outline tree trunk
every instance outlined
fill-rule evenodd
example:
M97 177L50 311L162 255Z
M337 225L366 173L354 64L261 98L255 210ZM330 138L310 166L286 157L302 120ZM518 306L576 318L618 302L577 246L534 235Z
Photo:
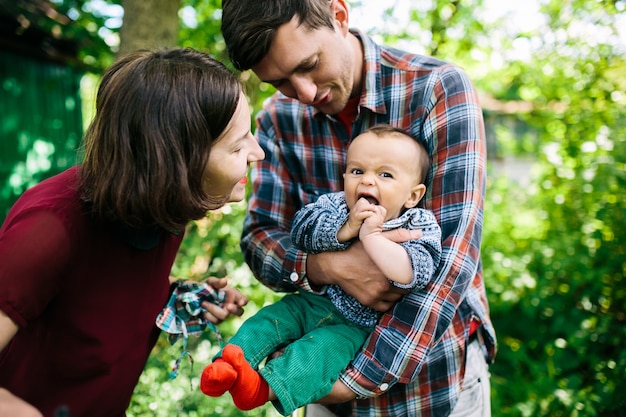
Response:
M123 25L120 29L120 47L118 55L122 55L128 52L139 49L155 49L176 46L178 41L179 20L178 13L181 6L181 0L121 0L124 11Z

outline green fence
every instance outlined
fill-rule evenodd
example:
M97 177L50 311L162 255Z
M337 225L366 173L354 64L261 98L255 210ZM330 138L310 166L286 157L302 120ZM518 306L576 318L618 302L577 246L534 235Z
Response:
M77 151L82 135L82 122L80 92L80 83L83 73L76 69L11 53L0 51L0 207L0 222L4 220L9 208L24 191L44 179L56 174L77 163Z

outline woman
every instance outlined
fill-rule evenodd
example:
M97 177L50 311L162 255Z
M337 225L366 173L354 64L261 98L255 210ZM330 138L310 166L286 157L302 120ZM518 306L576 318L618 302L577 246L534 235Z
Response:
M156 52L140 51L123 57L105 72L97 95L96 115L85 136L85 157L83 163L45 181L24 193L11 209L0 231L0 389L0 415L56 416L123 416L136 384L159 333L154 324L171 291L169 274L187 223L229 202L243 200L248 165L265 157L251 132L249 107L237 77L210 56L187 48ZM237 291L225 286L227 297L222 308L206 303L208 321L219 322L231 314L241 315L247 299ZM217 288L224 287L225 281L209 281Z

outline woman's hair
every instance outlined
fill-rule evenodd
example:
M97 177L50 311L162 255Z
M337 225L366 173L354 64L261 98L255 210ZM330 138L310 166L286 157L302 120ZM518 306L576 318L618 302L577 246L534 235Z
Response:
M85 134L84 147L85 155L81 170L81 196L90 206L95 216L134 228L160 227L170 232L181 231L190 220L204 217L207 211L223 204L203 190L203 177L212 146L228 125L237 107L242 89L239 79L221 63L208 55L191 49L176 48L158 51L137 51L124 56L111 66L104 74L97 94L95 118Z
M230 59L235 67L239 70L246 70L259 63L267 54L274 39L276 31L280 26L290 21L294 16L298 16L300 23L311 29L326 27L334 30L333 17L330 0L264 0L222 0L222 32L227 48Z

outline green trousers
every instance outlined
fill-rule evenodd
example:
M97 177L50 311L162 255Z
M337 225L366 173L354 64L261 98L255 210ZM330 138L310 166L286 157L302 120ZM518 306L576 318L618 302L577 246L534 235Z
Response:
M329 394L339 375L354 357L373 329L355 325L341 315L327 297L305 292L287 295L277 302L261 309L257 314L245 321L229 342L241 347L247 360L253 368L257 369L278 397L273 406L283 415L289 415L300 407L313 402ZM259 365L271 354L284 347L284 354L267 362L259 370Z

